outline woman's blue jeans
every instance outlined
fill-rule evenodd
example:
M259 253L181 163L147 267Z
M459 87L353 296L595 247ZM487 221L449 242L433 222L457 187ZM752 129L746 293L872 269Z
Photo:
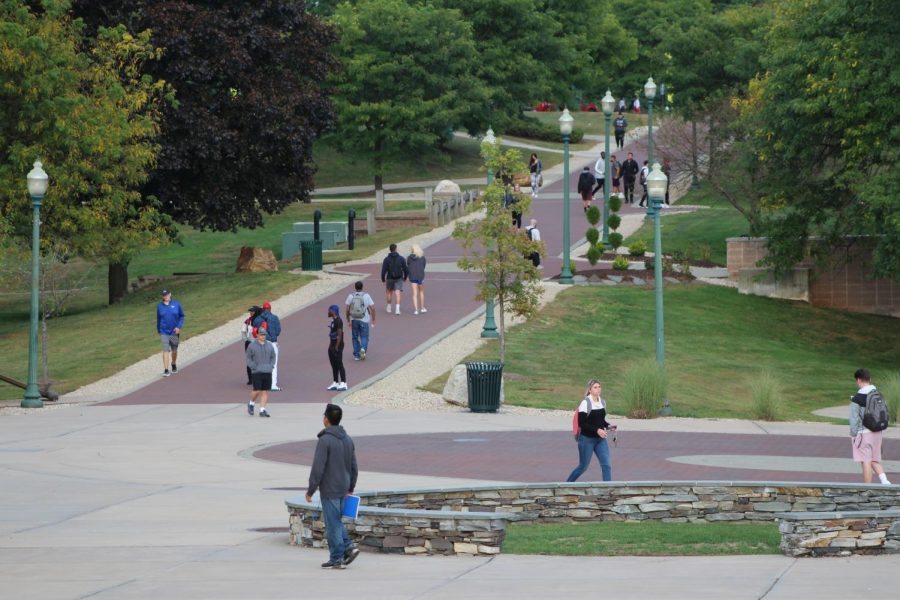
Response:
M611 466L609 448L607 440L603 438L593 438L582 435L578 439L579 461L578 466L571 472L566 481L571 482L575 481L588 469L592 454L596 454L602 470L603 481L611 481L612 477L611 472Z
M330 556L332 562L343 560L344 553L350 548L351 542L341 518L344 498L322 498L321 501Z

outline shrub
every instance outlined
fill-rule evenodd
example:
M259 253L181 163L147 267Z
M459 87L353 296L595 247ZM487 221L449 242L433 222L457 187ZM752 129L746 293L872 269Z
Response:
M599 207L593 205L588 208L585 214L588 221L592 226L596 226L600 222L601 213Z
M570 271L574 276L576 273L576 262L574 259L570 259Z
M611 214L608 219L608 225L611 230L617 230L621 223L621 217L616 214Z
M612 212L617 212L621 209L622 205L622 199L617 196L611 196L609 199L609 210Z
M900 413L900 371L889 372L885 377L879 379L877 387L881 392L886 401L889 412L889 417L891 422L898 423L898 413Z
M617 232L613 232L609 234L609 240L610 246L614 249L620 247L624 239L622 234Z
M600 250L596 244L592 244L588 250L586 255L588 260L591 265L595 265L598 261L602 255L602 250ZM595 230L589 230L592 231L597 231Z
M588 242L592 245L596 245L600 237L600 233L597 229L592 227L586 231L586 238Z
M623 256L619 255L613 260L612 264L612 268L616 270L628 270L630 262Z
M647 245L646 241L642 240L637 240L627 247L630 255L636 257L640 257L645 255L647 250Z
M561 135L558 126L543 123L535 119L525 117L525 118L515 120L505 127L504 135L507 135L551 142L561 142ZM584 136L584 131L578 128L574 128L570 137L570 143L578 143L582 141Z
M667 388L667 379L664 369L660 368L654 359L650 358L641 361L626 374L622 396L625 404L625 412L627 417L632 418L647 419L656 417L664 405Z
M783 388L779 380L769 370L763 370L750 380L749 385L751 396L751 407L753 418L758 420L773 421L779 420L779 415L783 398Z
M645 270L650 271L654 271L655 267L655 260L653 259L646 259L644 262L644 266Z

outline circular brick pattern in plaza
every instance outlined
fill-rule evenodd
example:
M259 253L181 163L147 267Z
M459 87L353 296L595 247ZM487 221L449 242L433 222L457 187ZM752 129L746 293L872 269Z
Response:
M851 461L849 437L651 432L620 432L618 446L611 448L613 479L621 481L693 480L861 482L861 474L857 465ZM360 470L400 474L516 482L563 481L577 464L577 447L570 433L541 431L509 432L487 431L354 437ZM273 445L254 452L255 458L311 466L316 440ZM590 469L581 477L582 481L601 480L601 473L596 458L592 458ZM900 456L900 440L884 440L884 456ZM727 456L735 456L734 464L728 464Z

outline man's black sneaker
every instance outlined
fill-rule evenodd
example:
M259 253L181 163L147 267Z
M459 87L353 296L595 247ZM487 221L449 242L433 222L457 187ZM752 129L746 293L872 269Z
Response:
M252 416L254 415L254 406L252 403L248 403L247 408L248 414Z
M270 417L270 414L264 409L262 409L259 414L260 417L266 417L266 418Z
M344 554L343 559L343 564L346 566L353 562L359 554L360 550L355 546L351 546Z
M173 361L171 370L172 374L178 373L177 372L177 367L175 363Z
M170 371L167 369L165 369L162 375L162 377L169 377L170 375Z
M345 567L343 561L337 560L339 561L328 561L320 566L324 569L344 569Z

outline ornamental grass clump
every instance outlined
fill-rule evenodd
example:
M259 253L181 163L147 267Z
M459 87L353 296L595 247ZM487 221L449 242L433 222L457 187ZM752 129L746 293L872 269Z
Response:
M900 412L900 371L894 371L887 374L877 382L877 388L881 391L882 395L885 399L889 413L889 422L897 424L898 420L898 412Z
M626 374L622 396L627 418L648 419L657 417L665 402L668 381L664 368L660 367L654 359L650 358L640 362Z
M784 398L783 386L776 376L770 370L763 370L750 380L749 386L751 394L751 407L753 418L758 420L773 421L780 420L781 404Z

